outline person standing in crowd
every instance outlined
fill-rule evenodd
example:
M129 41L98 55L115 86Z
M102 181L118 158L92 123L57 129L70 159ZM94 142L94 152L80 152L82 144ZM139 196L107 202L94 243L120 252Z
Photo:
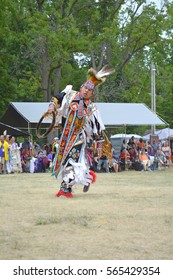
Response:
M6 134L5 139L8 143L8 160L6 164L7 169L7 173L9 174L13 173L12 170L12 163L11 148L11 136L10 135L7 135Z
M36 165L35 172L40 173L45 172L45 167L43 163L43 156L45 156L42 151L39 151L37 158L35 162Z
M4 173L8 173L8 169L6 168L8 168L9 156L9 145L7 140L6 139L6 131L4 132L5 136L3 135L1 135L0 148L0 159L1 157L0 162L1 160L0 165L0 172L6 174Z
M106 134L104 132L103 134L103 140L100 141L101 151L99 155L98 153L99 157L99 158L97 166L97 170L100 171L102 167L104 167L107 174L108 172L109 174L109 161L111 164L112 160L112 146Z
M90 99L94 96L94 92L97 86L105 81L104 77L115 71L106 67L105 67L98 72L91 68L88 72L88 80L83 84L81 86L79 91L72 90L72 86L67 86L64 91L51 99L48 110L48 114L57 110L59 118L62 124L62 130L57 157L53 170L54 175L62 180L60 187L60 189L56 195L57 197L64 196L69 198L73 197L72 191L74 186L81 184L83 185L83 191L87 192L91 183L95 181L96 177L95 173L91 171L87 160L86 151L86 147L90 140L95 137L96 137L98 141L102 134L102 132L105 128L101 119L100 115L96 106Z
M153 144L152 142L151 146L153 149L155 153L156 153L159 147L159 145L157 144L155 139L153 139Z
M11 162L11 168L13 173L18 172L22 172L21 160L20 153L20 148L15 140L15 138L16 137L12 136L10 138L11 146L10 146Z
M52 168L53 162L53 154L52 149L50 149L47 156L48 162L48 169L50 170Z
M102 164L105 169L106 173L110 173L109 172L108 157L107 156L102 154L98 161L97 168L98 171L100 171L102 166Z
M169 166L170 165L171 151L169 144L169 142L167 141L165 141L162 146L161 149L162 153L163 152L166 159L166 165Z
M33 155L32 152L31 146L29 141L27 140L23 142L22 145L21 153L22 159L22 163L24 168L23 169L24 172L30 172L30 160L31 160Z
M4 162L4 135L1 135L0 138L0 174L4 173L3 172Z

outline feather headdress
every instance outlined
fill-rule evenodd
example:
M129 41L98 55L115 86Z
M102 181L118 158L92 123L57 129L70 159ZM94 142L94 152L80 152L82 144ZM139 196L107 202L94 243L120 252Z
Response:
M97 72L95 69L91 68L88 71L88 81L90 81L94 84L94 88L95 87L105 82L106 80L105 76L109 76L111 74L115 72L115 69L111 68L110 69L108 65L105 65L101 70Z
M3 133L4 137L7 136L7 130L3 130L5 131Z

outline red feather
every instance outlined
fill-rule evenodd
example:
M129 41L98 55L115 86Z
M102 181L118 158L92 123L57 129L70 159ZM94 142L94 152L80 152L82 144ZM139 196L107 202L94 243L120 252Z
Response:
M96 178L97 176L95 172L91 170L90 169L89 173L92 177L92 183L96 182Z

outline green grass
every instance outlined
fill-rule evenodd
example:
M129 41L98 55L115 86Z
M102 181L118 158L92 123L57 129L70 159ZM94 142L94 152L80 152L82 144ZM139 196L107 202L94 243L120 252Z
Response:
M60 182L50 175L50 173L42 174L28 174L0 175L0 259L10 260L21 259L49 260L58 259L66 260L91 259L173 259L173 241L172 237L173 231L173 170L170 168L163 171L149 172L144 172L130 171L110 174L102 173L97 174L97 182L91 185L89 192L83 193L81 185L74 192L74 196L72 199L62 198L58 198L53 195L58 191Z

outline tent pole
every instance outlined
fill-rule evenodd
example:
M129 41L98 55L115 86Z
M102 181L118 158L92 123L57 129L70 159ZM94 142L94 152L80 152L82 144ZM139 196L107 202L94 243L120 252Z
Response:
M33 141L32 137L32 133L30 131L30 123L28 121L28 128L29 138L30 140L28 141L33 142L32 139Z
M168 144L170 149L170 153L169 164L169 168L171 163L172 162L171 159L172 152L171 145L170 132L170 126L168 126L169 132L168 140Z
M124 129L125 141L126 143L126 125L124 125Z
M154 63L152 61L151 66L151 108L153 113L156 113L156 101L155 86L155 78L156 68ZM151 127L151 134L154 135L155 135L155 125L154 123Z

